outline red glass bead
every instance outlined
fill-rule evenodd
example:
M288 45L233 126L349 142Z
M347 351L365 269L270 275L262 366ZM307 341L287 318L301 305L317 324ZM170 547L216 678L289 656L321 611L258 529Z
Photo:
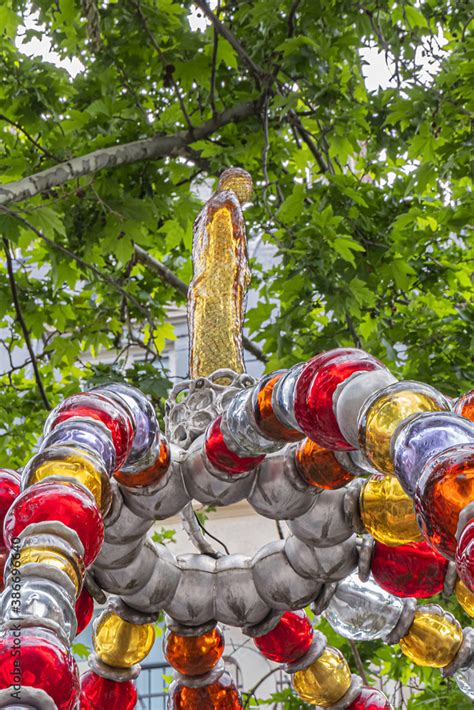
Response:
M22 530L30 524L43 521L58 521L75 530L82 542L85 550L84 559L85 565L89 566L96 558L102 545L104 537L104 527L102 517L95 500L92 495L83 488L71 482L60 483L46 479L24 491L15 501L6 515L4 526L4 536L6 545L10 550L13 538L19 535Z
M333 396L337 387L356 372L370 371L384 367L379 361L360 350L338 349L313 359L313 365L308 369L314 374L308 383L309 376L305 367L297 382L295 401L295 415L299 425L308 437L323 447L334 450L351 450L355 448L345 440L338 426L333 407Z
M462 395L456 402L454 407L454 411L458 414L469 420L474 422L474 390L471 391Z
M17 472L9 469L0 469L0 552L4 547L3 532L4 519L10 507L20 492L20 485L21 477Z
M137 703L137 692L134 683L130 681L119 682L104 678L91 671L88 671L81 676L81 703L80 710L134 710Z
M235 686L229 673L224 672L217 682L202 688L190 688L175 682L170 685L168 710L242 710L243 705L238 691Z
M77 622L77 630L76 635L80 634L88 625L92 617L94 609L94 600L86 589L83 588L75 604L75 611Z
M347 710L393 710L393 707L387 698L384 693L374 688L367 687L363 687L360 694L357 699L348 706Z
M448 561L424 541L411 543L399 546L388 546L376 541L371 562L371 571L376 582L385 590L399 597L406 597L427 598L440 593L443 589L445 575L448 565Z
M250 456L242 457L230 450L225 441L220 426L222 417L218 417L211 425L206 435L205 448L206 454L211 464L220 470L232 474L239 474L247 472L256 467L265 457L265 455L252 457Z
M130 413L115 400L95 392L88 392L71 396L55 408L48 418L45 429L46 434L62 422L72 417L86 417L101 421L110 430L116 453L116 465L117 469L124 465L132 446L134 436L133 421Z
M474 517L467 524L464 528L459 539L456 554L456 567L459 576L469 590L474 592Z
M254 643L262 654L268 659L277 663L291 663L297 661L304 655L311 645L314 632L309 619L303 610L285 612L274 629L267 633L254 639Z
M417 517L417 521L425 537L435 549L449 559L454 560L457 546L456 534L460 513L464 507L474 500L474 444L466 444L450 448L431 458L425 466L417 484L415 496L415 506Z
M23 628L19 631L6 630L0 639L0 689L8 689L12 691L15 686L31 687L42 689L56 704L58 710L74 710L80 693L79 677L76 663L72 655L52 632L46 629L33 627L34 628Z

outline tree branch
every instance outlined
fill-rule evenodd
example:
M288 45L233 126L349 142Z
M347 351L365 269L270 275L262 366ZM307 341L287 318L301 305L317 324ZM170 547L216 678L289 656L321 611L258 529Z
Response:
M252 74L259 84L261 84L265 74L262 69L259 68L236 37L215 15L204 0L195 0L195 4L201 9L206 16L213 24L215 28L231 45Z
M15 312L23 334L26 346L28 350L33 368L36 382L40 396L46 409L49 411L51 407L44 388L35 353L32 344L30 336L23 314L18 294L13 267L9 241L3 236L3 241L7 264L7 269Z
M315 143L310 133L303 125L297 114L296 115L292 110L289 115L291 123L292 123L295 129L301 138L306 144L314 157L322 173L328 172L328 167L321 153Z
M159 58L163 63L164 67L166 64L166 59L156 40L156 39L148 24L147 19L143 11L140 0L131 0L133 5L136 10L141 23L149 39ZM176 82L171 73L170 79L183 115L186 124L189 130L193 128L187 111L184 102L179 86Z
M33 232L50 246L74 261L84 269L90 271L101 280L108 284L136 307L139 312L141 312L150 324L151 328L154 329L154 324L150 313L147 308L140 303L134 296L129 293L118 283L112 278L98 269L64 246L55 242L48 237L27 220L17 213L7 208L0 205L0 211L4 212L18 221Z
M188 290L188 286L167 267L141 247L135 244L134 248L136 257L138 261L146 266L153 272L159 276L162 280L170 285L181 295L187 296ZM260 348L245 336L243 336L243 342L245 349L263 363L267 363L267 358Z
M46 149L24 129L21 125L5 116L4 114L0 114L0 120L3 120L14 127L22 133L23 133L28 140L40 151L47 157L58 163L58 159L55 155L51 153Z
M197 141L205 139L222 127L230 123L241 121L257 113L259 109L259 101L251 101L238 104L219 113L209 120L191 130L180 131L171 135L159 135L149 138L98 150L83 156L77 157L20 180L0 185L0 205L20 201L61 185L72 179L96 173L101 170L148 160L155 160L165 156L175 156L185 147Z

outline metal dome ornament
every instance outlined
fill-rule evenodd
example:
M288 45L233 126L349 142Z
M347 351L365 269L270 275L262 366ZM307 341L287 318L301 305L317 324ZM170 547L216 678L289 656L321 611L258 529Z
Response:
M176 386L168 399L165 436L160 433L153 407L144 395L130 385L112 384L68 398L49 415L41 448L20 475L0 469L0 519L4 521L0 552L6 586L0 598L0 708L35 708L39 710L134 710L138 698L134 685L142 661L154 643L154 622L163 610L167 618L164 654L175 671L168 708L234 710L243 707L239 694L222 661L225 641L220 623L241 628L266 658L281 664L300 698L316 707L338 710L391 707L381 691L364 687L338 649L327 646L325 637L314 628L302 608L311 603L316 614L323 613L337 632L351 639L381 639L399 646L412 662L453 675L462 691L473 698L473 634L437 605L417 606L416 600L438 592L455 593L468 613L474 608L474 435L470 394L462 396L453 412L450 401L431 386L416 382L398 382L381 362L359 349L339 348L255 381L244 372L242 337L245 289L250 281L242 205L251 198L252 179L243 169L224 170L217 188L195 221L193 251L194 277L189 290L190 379ZM264 545L252 556L216 553L196 526L191 501L221 506L245 499L260 516L287 522L291 535ZM154 523L180 512L196 551L176 556L147 536ZM91 615L89 591L106 606L93 625L94 652L89 659L90 669L80 680L70 644Z

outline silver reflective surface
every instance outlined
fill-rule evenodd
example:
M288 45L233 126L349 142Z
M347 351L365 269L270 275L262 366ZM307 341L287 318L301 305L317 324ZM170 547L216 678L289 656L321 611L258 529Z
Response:
M364 583L360 581L359 576L355 573L338 583L335 593L323 614L335 631L345 638L353 640L368 641L385 637L396 625L401 615L403 608L403 601L383 590L371 579Z
M354 373L336 388L333 397L333 406L338 425L345 439L356 448L358 448L358 419L359 413L365 401L377 391L395 382L396 378L391 373L384 369L369 371L361 371Z
M274 413L282 424L294 430L301 431L294 414L294 399L296 382L302 370L306 363L302 363L291 368L288 373L278 380L273 390L272 397L272 405Z
M453 676L460 690L470 698L474 700L474 661L467 667L465 667L456 672Z
M230 449L241 455L245 454L251 456L279 450L284 446L286 442L271 440L261 435L258 430L253 414L253 397L255 386L246 390L239 391L232 400L222 419L222 429L225 440ZM228 433L232 440L228 440Z

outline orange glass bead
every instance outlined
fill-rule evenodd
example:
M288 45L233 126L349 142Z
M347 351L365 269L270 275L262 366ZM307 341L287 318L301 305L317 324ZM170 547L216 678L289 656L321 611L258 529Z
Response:
M449 559L454 560L457 546L456 533L461 510L474 500L474 444L465 444L445 450L431 459L425 467L417 485L415 496L415 505L418 523L425 537L435 549Z
M161 434L158 453L152 465L140 471L135 472L119 471L115 472L114 476L119 483L130 488L138 488L152 485L158 482L165 474L169 468L170 460L170 450L168 444Z
M205 674L214 668L222 656L224 649L224 638L220 628L216 626L211 630L198 636L183 636L168 630L163 641L164 655L170 665L180 673L184 675L195 676Z
M313 486L329 490L337 489L345 485L355 477L341 465L337 459L334 452L320 446L315 442L307 438L298 445L295 454L295 459L297 467L299 471L307 483Z
M224 672L218 681L202 688L189 688L175 681L170 687L168 710L242 710L243 707L239 693L233 682L229 673Z
M474 422L474 390L471 391L462 395L457 401L455 405L454 410L456 413L473 422Z
M285 371L273 373L262 380L256 398L254 413L255 420L262 434L271 439L292 442L299 441L304 438L304 434L300 431L289 428L280 422L274 413L272 402L273 390L275 385L285 373Z

